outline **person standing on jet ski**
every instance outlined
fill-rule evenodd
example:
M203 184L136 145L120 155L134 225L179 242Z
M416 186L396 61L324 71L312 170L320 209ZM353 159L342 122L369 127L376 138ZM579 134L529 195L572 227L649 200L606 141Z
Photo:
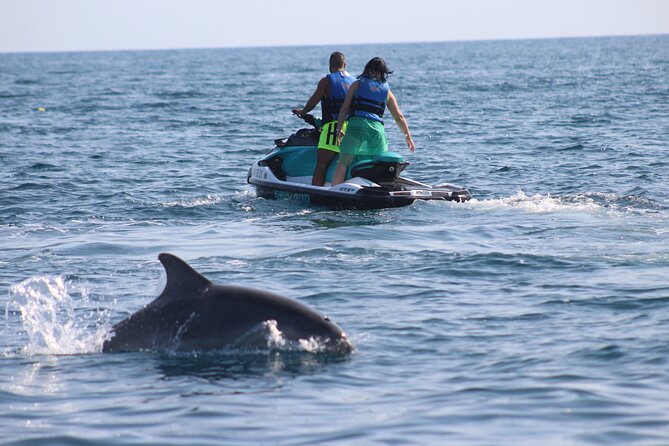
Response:
M392 73L382 58L376 57L368 62L361 76L351 85L338 115L339 131L337 139L340 146L341 155L331 184L335 185L344 182L347 170L354 162L361 160L370 160L388 150L388 146L382 117L387 106L398 126L405 136L407 146L412 153L415 149L415 144L411 136L407 122L400 110L395 97L390 90L387 80L388 75ZM348 127L342 127L343 121L348 117Z
M338 114L348 91L355 78L345 71L346 63L344 54L340 52L334 52L330 55L329 64L330 73L320 80L315 91L302 109L295 109L291 111L302 119L321 101L322 117L322 126L318 146L317 163L312 180L312 185L321 186L325 185L325 178L328 166L339 150L337 139L338 120ZM339 128L346 129L347 121L342 121Z

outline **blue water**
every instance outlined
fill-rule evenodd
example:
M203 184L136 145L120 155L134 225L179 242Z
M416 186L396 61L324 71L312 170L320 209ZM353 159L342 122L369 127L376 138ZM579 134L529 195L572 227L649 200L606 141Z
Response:
M4 314L0 323L0 442L17 444L142 445L222 444L247 445L379 444L552 445L669 444L669 36L295 48L32 54L0 54L0 307ZM246 182L247 167L272 147L272 141L302 127L289 109L303 105L325 70L328 54L336 48L348 54L350 72L358 74L368 59L381 54L395 71L390 82L417 142L416 154L408 154L397 126L387 123L390 145L410 162L409 177L429 183L451 181L467 185L476 199L466 203L420 202L403 209L340 212L305 208L301 202L259 200ZM347 358L277 349L247 353L99 353L110 326L157 297L165 280L157 255L162 252L176 253L216 282L264 288L305 302L326 313L347 331L357 350Z

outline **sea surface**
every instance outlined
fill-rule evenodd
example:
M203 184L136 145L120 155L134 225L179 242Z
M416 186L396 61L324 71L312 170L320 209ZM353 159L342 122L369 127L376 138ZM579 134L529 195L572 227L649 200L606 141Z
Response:
M22 445L612 445L669 445L669 35L661 36L380 45L32 54L0 54L0 443ZM412 163L406 176L428 183L448 181L467 185L475 199L467 203L419 202L406 208L370 211L332 211L295 202L259 199L246 181L248 168L280 139L305 126L289 110L304 104L323 75L331 50L346 52L350 73L359 74L369 58L381 55L395 71L389 81L418 145L415 154L409 153L392 118L386 124L391 147ZM166 277L156 256L163 251L178 255L217 283L255 287L298 299L325 313L345 329L355 346L354 354L344 357L277 346L250 352L152 352L103 355L100 348L112 325L150 302L161 292Z

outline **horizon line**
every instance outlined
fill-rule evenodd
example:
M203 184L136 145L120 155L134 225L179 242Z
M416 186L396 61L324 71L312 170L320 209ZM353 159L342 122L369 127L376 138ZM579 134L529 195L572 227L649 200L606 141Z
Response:
M276 44L216 46L202 46L127 48L81 49L39 50L0 51L0 55L15 54L47 54L113 52L124 52L175 51L202 50L245 49L282 48L301 48L335 46L393 45L420 44L449 43L522 41L538 40L585 39L633 37L654 37L669 36L669 33L644 33L642 34L612 34L590 35L557 36L500 38L461 39L441 40L412 40L397 42L336 43L304 44Z

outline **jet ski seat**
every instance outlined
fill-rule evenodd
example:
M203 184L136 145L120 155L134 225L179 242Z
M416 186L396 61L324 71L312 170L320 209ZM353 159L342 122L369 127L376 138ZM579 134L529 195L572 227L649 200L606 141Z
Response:
M377 183L393 183L399 176L399 174L410 164L403 160L402 156L393 152L386 152L371 160L358 161L349 167L346 178L361 177Z

